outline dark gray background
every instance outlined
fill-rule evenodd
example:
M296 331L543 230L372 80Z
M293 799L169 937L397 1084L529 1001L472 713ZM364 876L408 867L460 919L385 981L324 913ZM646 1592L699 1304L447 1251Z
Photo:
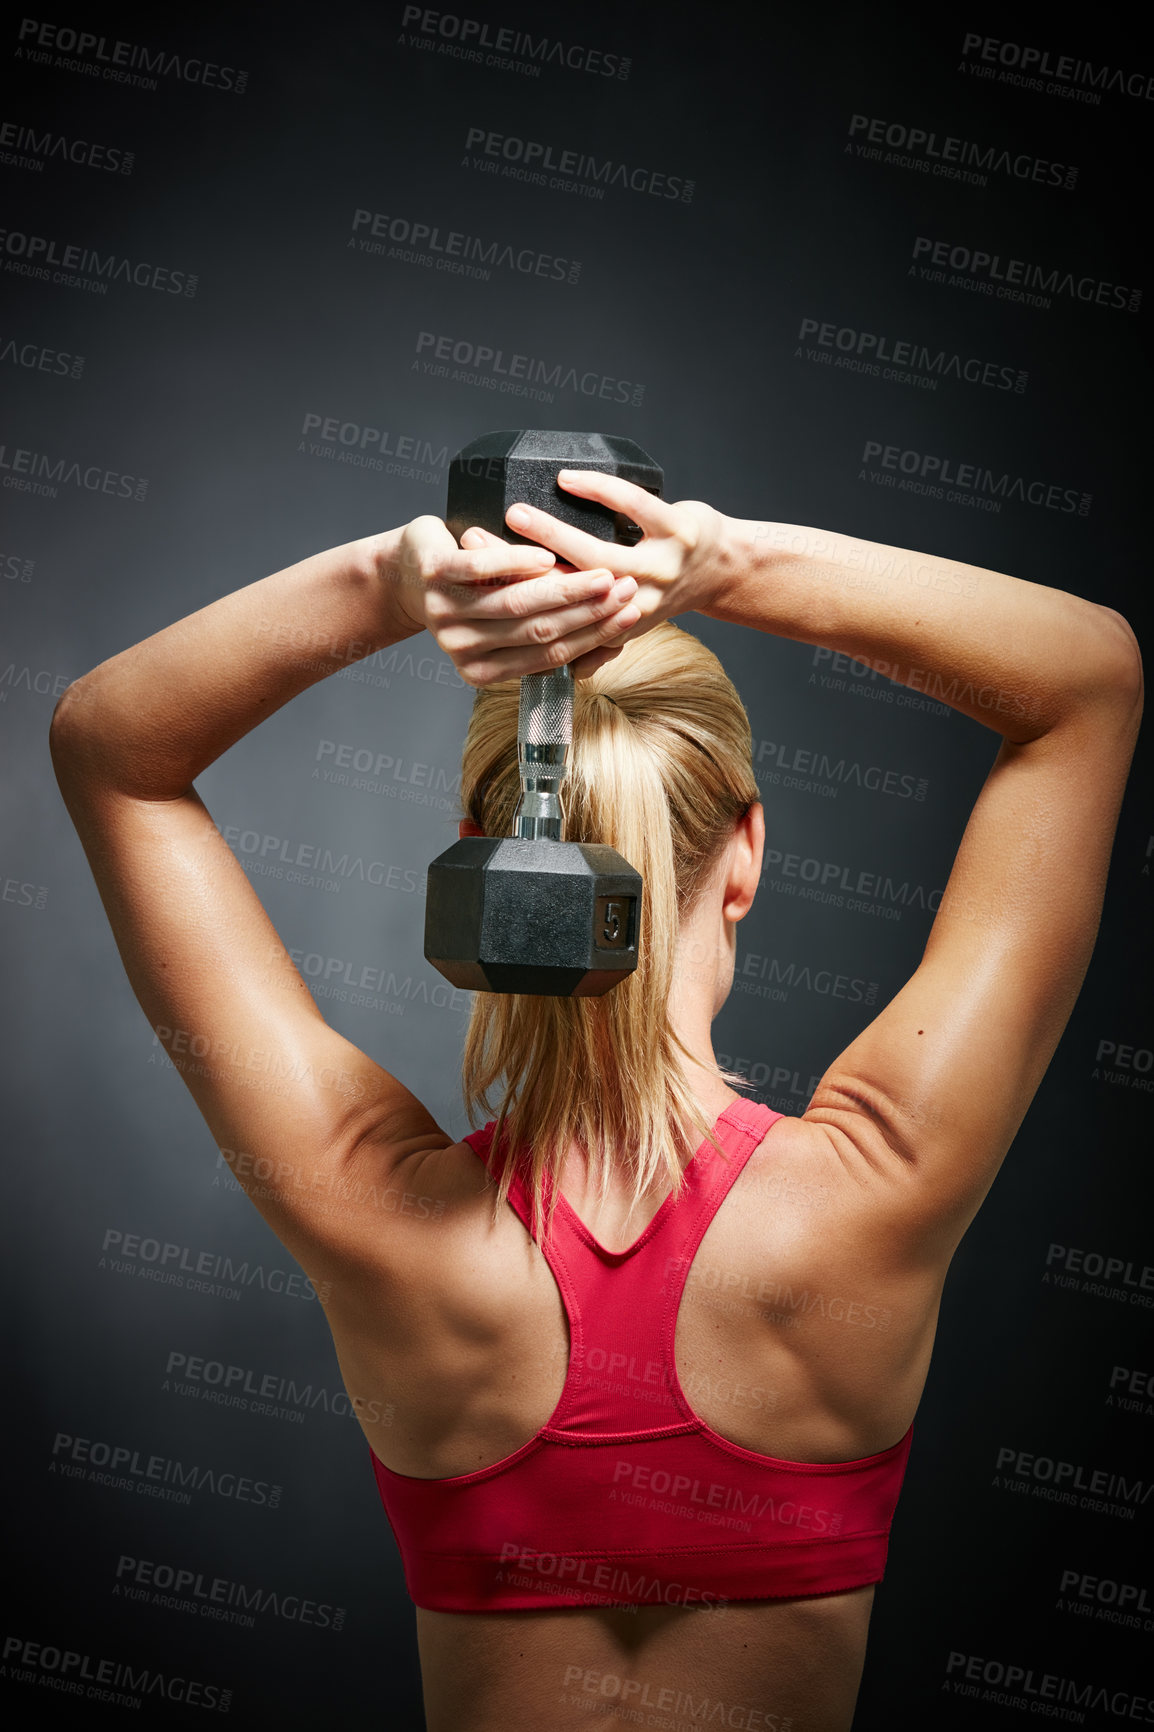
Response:
M169 1355L185 1352L337 1392L337 1367L318 1305L249 1285L237 1301L149 1283L100 1263L107 1232L135 1233L283 1271L292 1262L224 1173L211 1137L136 1006L48 763L52 694L96 663L227 592L320 549L444 508L444 473L409 481L300 450L306 415L377 427L450 453L489 427L590 427L633 436L665 466L669 497L699 497L732 514L836 529L1057 585L1123 610L1143 637L1149 582L1146 431L1150 102L1108 89L1095 104L975 77L962 60L968 30L1129 72L1154 70L1148 46L1096 22L1021 32L983 17L800 6L787 14L661 5L538 8L480 0L459 15L630 58L627 79L546 64L539 77L466 63L405 38L401 6L190 7L153 16L93 8L74 28L247 70L243 95L166 75L146 89L19 56L18 20L3 35L11 125L135 153L129 175L60 160L2 164L4 228L197 274L194 297L116 283L102 296L4 270L1 443L149 480L142 502L60 484L55 497L3 488L1 715L7 773L0 929L5 954L6 1306L13 1325L5 1487L15 1533L6 1634L206 1682L290 1725L421 1726L413 1618L359 1429L317 1405L297 1423L181 1396L163 1387ZM1116 1279L1121 1298L1043 1281L1054 1242L1142 1268L1154 1261L1146 1181L1152 1061L1145 924L1154 842L1141 748L1122 814L1098 947L1078 1007L1016 1144L951 1272L854 1726L861 1731L1022 1723L1020 1712L944 1689L951 1652L1150 1697L1152 1401L1110 1406L1114 1368L1154 1371L1148 1291ZM421 956L424 866L455 837L454 783L471 696L427 636L315 686L211 767L197 786L251 871L267 835L393 868L394 889L345 874L333 890L251 873L279 933L300 954L394 970L390 1013L320 997L331 1023L402 1078L456 1136L467 1130L456 1081L464 1008L430 1001L437 977ZM926 780L924 800L897 798L842 780L831 797L763 782L770 847L939 890L997 739L964 717L900 706L884 681L851 675L829 690L811 649L691 616L738 683L758 741ZM806 986L824 969L872 984L879 1009L916 966L931 921L912 888L897 920L775 894L769 872L738 953L774 959L777 998L736 991L715 1025L717 1054L755 1078L758 1098L787 1112L874 1009ZM581 262L574 284L495 269L485 282L348 249L353 210L384 211ZM611 188L597 201L464 167L471 126L597 154L695 182L691 202ZM283 1486L277 1511L200 1492L178 1506L52 1470L60 1433L211 1466ZM1146 290L1137 312L1056 296L1049 308L1019 304L909 274L918 235ZM1072 191L993 171L981 187L846 153L855 112L1079 168ZM346 1608L340 1632L267 1612L238 1627L113 1593L125 1554ZM942 377L933 391L806 360L798 331L807 317L1027 372L1023 394ZM413 370L422 330L645 386L637 407L567 391L537 402ZM1007 500L992 512L862 480L869 440L1090 494L1088 516ZM1140 1479L1131 1519L1058 1505L993 1485L999 1448ZM1138 1628L1059 1608L1066 1570L1144 1590ZM324 740L396 759L376 793L312 778ZM204 1713L152 1694L141 1718L176 1725ZM49 1693L5 1672L13 1704L49 1708ZM44 352L85 357L79 378L41 367ZM61 1713L94 1714L91 1700L52 1692ZM1126 1064L1099 1064L1104 1041L1133 1050Z

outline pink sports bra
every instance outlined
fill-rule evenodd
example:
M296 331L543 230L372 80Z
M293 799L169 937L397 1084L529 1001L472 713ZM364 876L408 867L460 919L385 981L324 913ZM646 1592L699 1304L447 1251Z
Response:
M490 1612L601 1605L715 1605L721 1602L829 1594L880 1581L913 1431L881 1453L847 1462L797 1463L757 1454L723 1438L693 1413L674 1368L674 1334L679 1303L692 1259L711 1220L754 1149L782 1114L739 1097L714 1125L728 1162L703 1141L689 1165L681 1197L667 1197L639 1238L620 1253L602 1248L561 1195L545 1256L560 1289L570 1331L570 1369L557 1408L535 1436L502 1461L450 1479L423 1479L396 1473L372 1456L377 1485L402 1557L408 1591L417 1606L439 1611ZM532 1202L519 1172L508 1200L528 1229ZM495 1120L465 1139L488 1167Z

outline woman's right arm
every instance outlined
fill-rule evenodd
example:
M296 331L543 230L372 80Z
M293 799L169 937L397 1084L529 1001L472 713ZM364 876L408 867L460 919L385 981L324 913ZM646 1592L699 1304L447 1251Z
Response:
M1095 942L1115 828L1142 711L1142 663L1133 633L1121 615L1068 593L963 564L804 528L726 520L721 536L716 578L701 612L846 653L964 713L1002 735L1002 745L968 820L921 962L910 980L826 1071L804 1117L823 1126L843 1151L895 1179L895 1214L919 1252L935 1259L953 1250L986 1195L1052 1057L1080 989Z
M1142 667L1133 633L1121 615L1063 591L966 564L809 528L723 518L702 613L838 651L975 719L1017 745L1035 741L1100 694L1139 696Z
M909 981L828 1069L803 1117L826 1134L837 1156L875 1176L888 1194L884 1213L916 1259L950 1254L988 1190L1055 1050L1081 986L1094 944L1115 828L1142 709L1141 661L1132 631L1121 615L1066 592L952 561L806 528L730 519L695 500L672 505L616 478L571 471L560 484L635 519L646 533L635 548L606 544L534 508L511 508L509 525L579 567L599 566L636 577L639 621L575 662L575 676L586 675L660 620L690 610L844 653L966 714L1001 735L1002 745L970 816L920 964ZM467 623L444 645L476 684L568 661L566 638L540 615L515 622L469 664ZM492 607L511 606L509 590Z

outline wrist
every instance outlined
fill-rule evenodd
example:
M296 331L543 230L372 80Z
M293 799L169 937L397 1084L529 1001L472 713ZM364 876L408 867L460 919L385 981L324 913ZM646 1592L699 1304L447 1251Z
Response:
M743 605L738 596L743 579L747 580L765 566L772 549L771 526L755 520L746 520L717 513L715 536L702 586L703 596L698 611L710 617L725 620L737 620L742 617Z
M368 537L356 544L360 560L378 589L382 604L382 627L391 642L419 633L428 628L423 609L424 584L419 572L409 568L403 557L404 526Z

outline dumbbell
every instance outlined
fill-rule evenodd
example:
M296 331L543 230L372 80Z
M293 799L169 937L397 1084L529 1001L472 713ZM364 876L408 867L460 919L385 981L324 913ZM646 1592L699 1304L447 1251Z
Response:
M463 837L430 864L427 879L424 955L454 986L487 992L558 996L602 996L637 967L643 886L640 874L610 845L562 841L564 813L561 797L572 737L573 675L569 666L521 678L518 723L518 756L521 790L510 837ZM556 483L560 468L581 468L620 476L661 497L663 471L631 439L598 433L506 430L486 434L462 449L450 464L446 523L458 541L472 524L519 545L530 541L505 525L505 511L516 501L535 505L603 540L632 545L643 533L623 515L563 491Z

